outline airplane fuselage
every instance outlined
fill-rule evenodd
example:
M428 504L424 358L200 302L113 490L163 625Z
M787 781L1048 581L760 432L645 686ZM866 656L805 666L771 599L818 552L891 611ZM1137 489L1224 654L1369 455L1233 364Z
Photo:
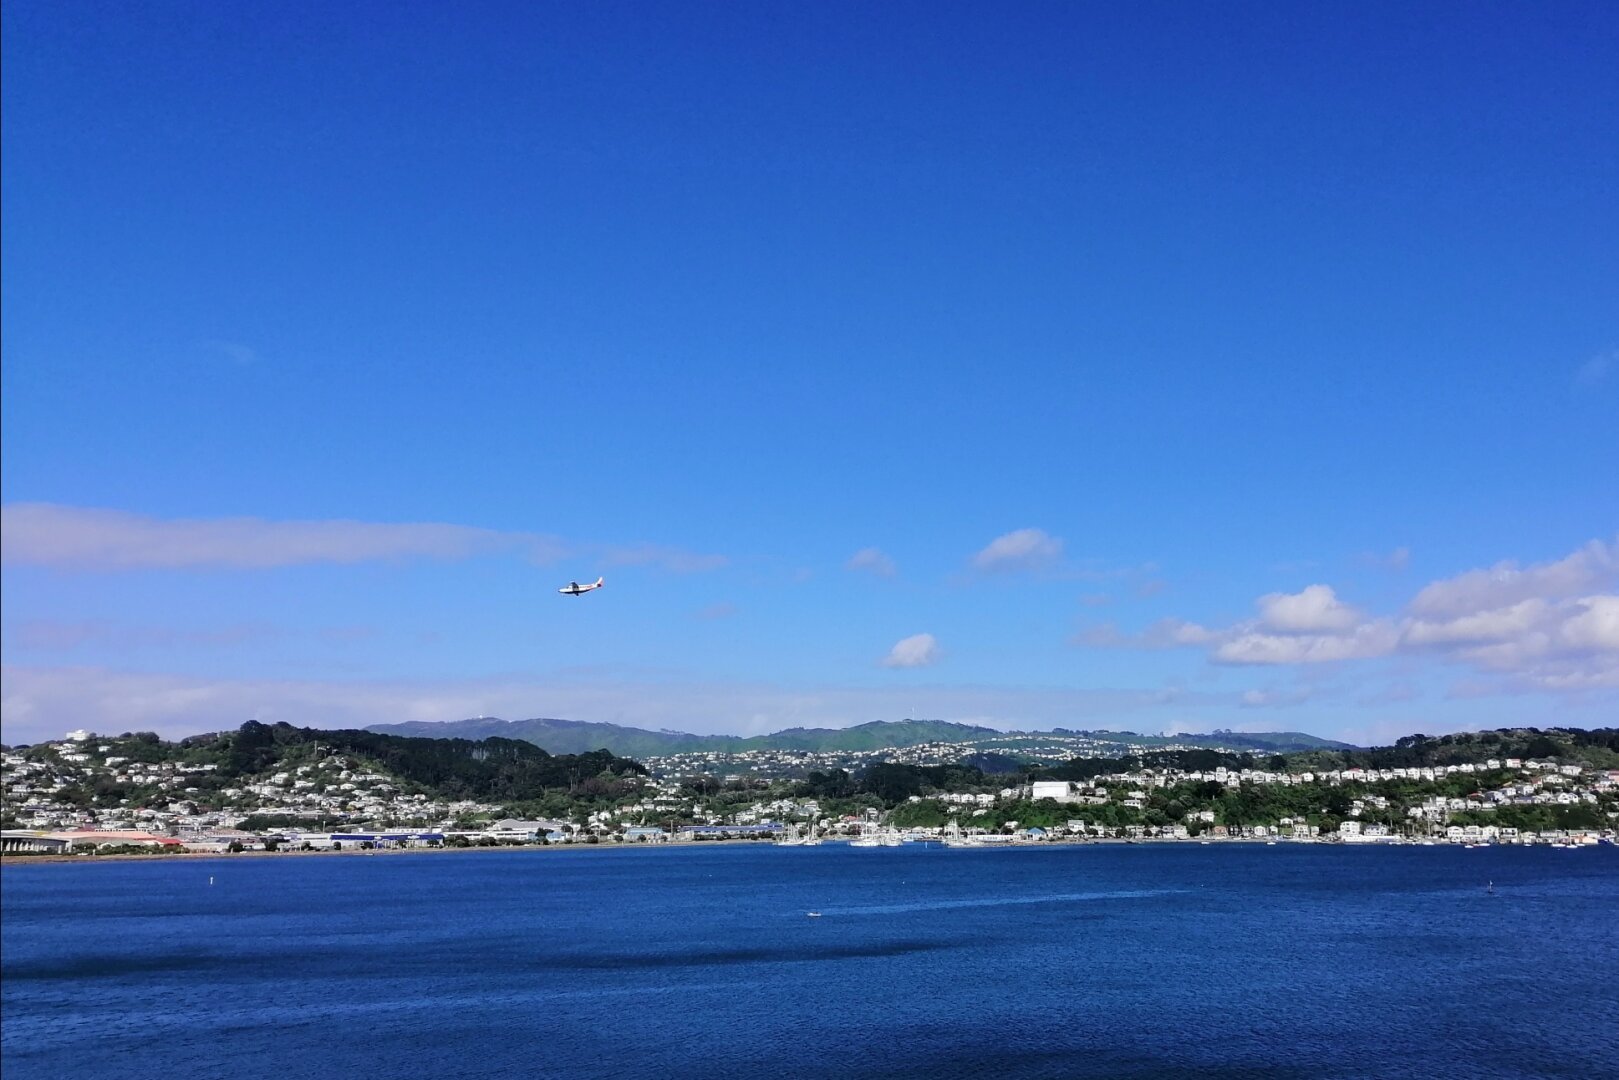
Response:
M576 596L601 588L604 583L604 578L600 578L594 583L581 584L577 582L570 582L568 586L563 587L558 590L560 594Z

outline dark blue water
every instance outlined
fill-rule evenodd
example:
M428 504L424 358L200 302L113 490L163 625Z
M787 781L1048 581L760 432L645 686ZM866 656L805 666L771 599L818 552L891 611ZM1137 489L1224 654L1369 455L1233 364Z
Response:
M1121 846L1003 850L822 848L710 847L24 865L4 868L0 1047L5 1079L101 1077L795 1077L1619 1077L1619 850L1166 846Z

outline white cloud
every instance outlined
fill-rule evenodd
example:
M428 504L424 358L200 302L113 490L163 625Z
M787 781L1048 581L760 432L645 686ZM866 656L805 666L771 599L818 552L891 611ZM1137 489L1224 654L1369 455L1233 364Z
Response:
M1504 607L1534 598L1550 600L1576 596L1611 586L1619 579L1619 538L1612 545L1596 539L1562 559L1521 569L1515 561L1503 561L1488 569L1474 570L1430 584L1420 591L1408 606L1414 615L1432 618L1455 617Z
M1410 620L1405 627L1404 640L1414 646L1475 644L1498 641L1523 635L1545 622L1553 609L1546 600L1531 598L1507 607L1457 616L1447 620Z
M1434 650L1483 672L1502 675L1507 690L1534 690L1573 694L1619 687L1619 596L1595 591L1619 583L1619 545L1594 540L1562 559L1521 569L1515 562L1502 562L1486 570L1475 570L1426 586L1408 606L1415 616L1405 621L1402 643L1413 648Z
M845 568L852 571L865 571L880 577L893 577L898 569L893 559L876 547L868 547L856 552L845 564Z
M1063 541L1037 528L1026 528L1007 533L993 540L973 557L973 567L986 572L1039 570L1055 563L1062 555Z
M1155 623L1140 635L1130 635L1120 631L1115 623L1108 622L1083 628L1070 639L1073 644L1104 648L1126 648L1159 649L1209 644L1223 639L1222 633L1196 624L1173 618L1166 618Z
M1350 630L1363 620L1364 614L1338 600L1331 586L1315 584L1296 594L1271 593L1257 600L1261 624L1269 629L1285 633L1316 632L1336 632Z
M1398 640L1397 629L1388 621L1376 621L1352 628L1346 633L1322 634L1276 634L1260 632L1244 632L1218 645L1210 657L1219 663L1279 665L1322 663L1383 656L1393 651Z
M1232 664L1292 664L1315 663L1380 655L1390 650L1396 636L1386 621L1366 622L1362 612L1339 601L1330 586L1313 585L1296 594L1269 593L1255 601L1261 616L1224 628L1213 628L1173 617L1160 620L1136 636L1122 634L1110 624L1085 631L1075 640L1084 645L1157 649L1193 646L1209 648L1211 660Z
M1511 609L1475 616L1492 633L1468 639L1454 655L1480 670L1506 675L1516 686L1561 691L1579 691L1619 687L1619 596L1600 595L1552 604L1528 601ZM1515 612L1531 607L1538 616L1532 621L1512 618Z
M1313 665L1399 655L1428 656L1501 677L1507 690L1571 693L1619 687L1619 595L1589 591L1619 577L1619 548L1594 540L1562 559L1525 568L1509 561L1428 584L1411 600L1406 617L1374 617L1339 600L1329 585L1312 585L1296 594L1271 593L1258 599L1258 617L1214 629L1180 619L1164 619L1136 635L1121 633L1112 623L1082 632L1074 641L1091 647L1204 648L1211 662L1235 665Z
M939 652L936 639L932 634L920 633L903 639L895 644L883 662L883 666L893 668L912 668L928 666L935 662Z
M1565 648L1598 651L1619 652L1619 596L1590 596L1570 604L1571 613L1558 629L1558 640Z

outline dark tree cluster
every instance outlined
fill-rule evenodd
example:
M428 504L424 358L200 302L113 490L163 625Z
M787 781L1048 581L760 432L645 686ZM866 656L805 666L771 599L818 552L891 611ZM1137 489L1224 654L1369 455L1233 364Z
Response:
M1619 766L1619 729L1607 728L1589 730L1528 727L1432 736L1416 734L1399 738L1393 746L1358 751L1315 751L1288 755L1293 769L1362 767L1382 769L1477 764L1492 758L1579 761L1600 769Z
M250 721L235 732L186 739L181 745L190 760L215 760L220 766L220 776L230 778L259 774L275 767L337 755L367 759L403 781L431 790L440 798L509 801L538 799L553 791L598 795L614 793L614 781L632 780L647 774L643 765L601 750L574 755L553 755L525 741L493 737L481 740L412 738L357 730L324 731Z

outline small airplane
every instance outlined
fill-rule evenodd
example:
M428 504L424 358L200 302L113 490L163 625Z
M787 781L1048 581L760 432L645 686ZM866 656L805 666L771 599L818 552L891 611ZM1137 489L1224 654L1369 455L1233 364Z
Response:
M582 585L577 582L571 582L566 586L559 589L559 593L567 595L578 596L602 587L605 579L599 576L596 582Z

